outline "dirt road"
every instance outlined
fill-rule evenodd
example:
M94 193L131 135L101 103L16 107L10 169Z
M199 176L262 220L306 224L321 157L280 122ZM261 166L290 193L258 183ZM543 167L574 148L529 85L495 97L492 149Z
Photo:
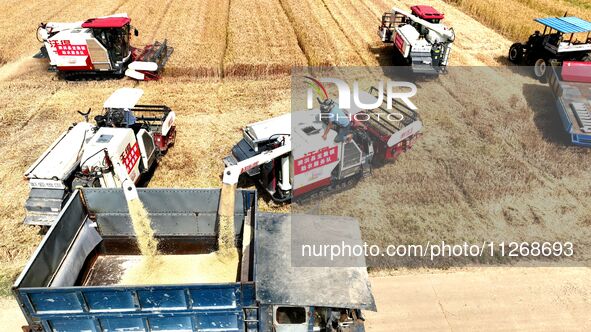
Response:
M591 331L591 268L483 268L465 271L426 273L372 278L372 286L378 309L377 313L366 313L366 326L369 331L575 331Z

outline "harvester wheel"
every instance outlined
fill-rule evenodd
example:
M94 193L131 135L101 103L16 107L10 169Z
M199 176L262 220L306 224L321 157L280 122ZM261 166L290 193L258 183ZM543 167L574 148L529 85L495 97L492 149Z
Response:
M540 58L534 62L534 74L535 76L540 82L545 83L547 82L547 71L548 63L544 58Z
M514 43L510 48L508 57L511 62L517 64L521 63L522 62L524 53L523 46L521 43Z

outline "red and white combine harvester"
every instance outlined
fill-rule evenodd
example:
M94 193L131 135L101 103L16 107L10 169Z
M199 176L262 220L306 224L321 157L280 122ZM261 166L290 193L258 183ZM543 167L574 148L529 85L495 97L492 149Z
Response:
M332 129L326 131L327 126L319 109L295 112L248 125L243 130L243 139L233 147L232 154L224 159L225 168L223 176L223 183L233 185L237 184L240 176L244 174L253 179L275 202L284 202L292 200L304 200L318 194L347 188L371 172L372 168L385 162L395 160L399 155L412 147L422 128L422 124L418 113L403 103L394 103L394 109L388 109L385 101L381 106L371 110L352 108L347 112L351 122L350 139L336 140L337 131ZM360 98L367 104L378 101L378 90L372 87L369 92L362 92Z
M455 37L454 28L448 28L440 23L445 16L432 7L424 5L411 6L411 13L395 8L383 14L381 24L378 29L378 34L384 43L393 44L396 51L404 60L406 64L410 64L413 72L423 74L438 74L445 71Z
M125 75L137 80L157 79L174 49L168 46L166 39L163 43L156 42L141 49L130 46L131 29L130 20L126 13L109 16L89 19L85 21L70 23L60 23L52 22L40 24L37 31L37 37L44 45L35 58L49 58L49 70L58 72L62 78L71 80L93 78L120 78ZM138 36L138 30L133 28L134 35Z
M154 169L160 156L165 153L175 140L175 113L166 106L158 105L135 105L144 92L140 89L123 88L116 91L105 101L103 114L95 117L96 126L87 121L90 110L86 113L78 112L85 117L85 121L75 124L60 136L30 167L24 174L29 183L30 193L25 205L27 213L24 223L50 227L73 190L79 187L94 187L119 188L125 180L129 179L136 183L147 173Z

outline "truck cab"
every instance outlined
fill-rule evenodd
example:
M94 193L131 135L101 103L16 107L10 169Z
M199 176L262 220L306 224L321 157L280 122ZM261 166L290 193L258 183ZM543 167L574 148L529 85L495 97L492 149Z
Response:
M318 307L307 307L284 305L276 305L273 309L273 327L275 332L306 332L310 331L327 332L337 331L348 332L357 332L364 331L364 319L361 315L361 311L353 309Z

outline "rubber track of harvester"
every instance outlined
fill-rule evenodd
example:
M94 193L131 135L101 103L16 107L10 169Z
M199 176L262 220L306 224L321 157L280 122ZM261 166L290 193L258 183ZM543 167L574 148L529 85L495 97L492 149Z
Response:
M124 78L124 74L117 75L107 72L104 73L100 72L71 71L70 71L65 72L58 72L59 77L67 81L91 81L114 80Z
M294 199L291 201L301 206L304 206L311 202L316 201L325 197L343 192L353 187L360 181L363 176L361 174L357 174L357 175L349 177L334 184L328 187L320 188L305 194L301 195Z

